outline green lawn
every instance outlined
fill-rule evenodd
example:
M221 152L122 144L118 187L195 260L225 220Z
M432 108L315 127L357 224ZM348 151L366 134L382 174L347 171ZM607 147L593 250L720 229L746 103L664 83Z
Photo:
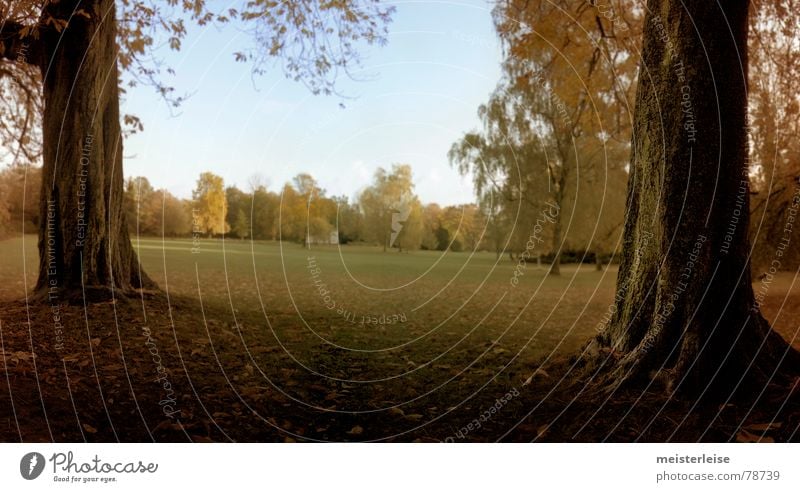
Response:
M433 337L445 343L456 342L467 333L481 333L512 348L520 346L544 356L555 350L575 350L592 334L613 300L616 268L599 273L591 266L565 265L561 277L553 277L532 264L521 270L505 256L498 261L492 253L384 252L379 248L357 245L303 247L293 243L205 240L194 243L189 239L134 238L144 269L168 293L201 300L206 307L221 309L269 327L273 322L298 328L350 350L379 350L408 345ZM20 299L36 280L37 258L36 237L31 235L0 241L0 299ZM783 274L769 294L779 302L790 288L791 274ZM516 268L518 283L512 286Z
M545 270L529 264L518 277L518 285L511 285L515 267L505 255L498 260L491 253L387 252L367 246L317 246L309 250L293 243L256 242L236 240L201 240L196 252L190 239L168 240L144 238L133 239L144 268L157 283L171 294L202 300L205 307L228 313L266 330L285 330L289 341L304 344L311 338L350 351L386 351L396 347L411 360L421 361L457 345L496 342L496 349L518 352L532 361L556 351L575 351L591 335L612 299L616 271L598 272L591 266L566 266L558 279L545 275ZM36 281L36 241L34 235L0 242L0 253L5 259L0 266L0 297L20 298L24 295L23 264L27 269L28 288Z
M204 304L236 315L238 320L276 332L288 350L319 362L319 352L334 349L366 354L375 350L399 356L411 368L449 350L456 352L465 347L495 342L494 351L518 352L532 362L557 350L575 351L594 333L594 328L613 297L614 272L600 273L589 267L566 267L561 278L551 278L531 264L524 270L517 286L510 284L515 266L505 256L498 262L493 254L448 253L430 252L396 253L365 246L317 247L308 250L291 243L256 243L234 240L200 242L199 253L193 253L191 241L143 239L136 242L144 268L168 292L202 299ZM347 368L342 367L340 377L347 377Z

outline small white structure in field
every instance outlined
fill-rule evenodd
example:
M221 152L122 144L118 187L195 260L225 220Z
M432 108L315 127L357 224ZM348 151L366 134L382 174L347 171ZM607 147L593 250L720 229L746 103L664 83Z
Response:
M335 245L339 244L338 230L335 229L327 235L319 234L321 235L308 235L306 238L306 246L309 247L312 245Z

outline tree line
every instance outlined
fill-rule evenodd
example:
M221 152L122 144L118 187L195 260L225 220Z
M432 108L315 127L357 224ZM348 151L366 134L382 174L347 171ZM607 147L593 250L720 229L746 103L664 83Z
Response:
M495 251L498 255L507 248L514 227L506 218L493 214L491 209L472 203L443 206L436 203L422 203L415 192L411 167L406 164L394 164L390 169L378 168L375 172L371 184L356 192L352 198L345 195L330 196L310 173L300 173L275 191L269 189L256 177L252 178L246 191L235 185L226 186L223 178L211 172L203 172L197 180L191 199L180 199L165 189L155 189L146 177L132 177L125 180L124 207L131 234L176 237L197 234L207 237L226 237L242 239L291 241L307 245L361 243L376 245L385 251L446 250L457 252L484 250Z
M475 204L441 206L436 203L423 204L415 193L411 166L397 163L389 169L377 168L370 185L357 192L350 198L344 195L330 196L310 173L301 173L274 192L255 178L251 179L248 189L244 190L235 185L226 186L222 177L206 171L199 176L191 199L179 199L165 189L155 189L146 177L133 177L126 180L124 198L130 232L135 234L173 237L200 234L207 237L223 236L239 239L294 241L306 245L360 242L379 246L385 251L440 250L463 251L489 248L482 232L490 218Z
M310 173L301 173L273 192L255 176L244 190L225 183L222 177L206 171L198 177L191 199L179 198L166 189L154 187L146 176L127 177L124 185L123 208L131 235L174 238L199 234L206 237L288 241L302 244L359 243L378 245L386 251L436 250L441 251L489 251L517 262L521 257L551 265L556 262L605 264L615 262L622 228L627 172L619 164L603 170L603 179L598 181L590 164L582 163L587 169L579 199L571 195L557 201L545 185L534 186L537 180L533 170L538 166L539 176L546 176L544 154L520 147L512 164L526 168L528 183L506 180L501 187L483 174L490 154L495 152L477 132L468 134L453 145L449 156L454 165L465 169L471 158L485 159L475 178L480 194L476 202L444 206L434 203L422 203L416 194L410 166L402 164L377 170L370 185L350 196L329 196ZM32 166L12 166L0 171L0 237L37 231L40 221L39 192L41 184L41 167ZM766 264L775 247L757 229L779 230L787 211L779 204L791 201L785 184L772 192L774 198L771 203L759 192L751 221L751 235L757 238L753 258ZM795 268L800 258L793 250L787 252L780 269ZM559 234L555 223L567 216L566 231ZM569 191L574 195L578 181L568 181ZM791 231L792 239L800 242L800 229ZM558 213L552 213L547 204L557 205Z

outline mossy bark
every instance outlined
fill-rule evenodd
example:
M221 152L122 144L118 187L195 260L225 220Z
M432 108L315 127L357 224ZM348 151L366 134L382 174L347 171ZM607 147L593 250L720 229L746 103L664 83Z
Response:
M588 353L603 354L605 369L599 385L614 388L630 383L643 383L659 377L674 392L723 395L764 383L783 370L798 370L798 355L763 319L754 300L750 274L748 230L749 201L746 132L747 84L747 0L733 0L721 3L704 1L649 0L634 118L634 131L623 249L617 285L616 312L606 329L587 347Z

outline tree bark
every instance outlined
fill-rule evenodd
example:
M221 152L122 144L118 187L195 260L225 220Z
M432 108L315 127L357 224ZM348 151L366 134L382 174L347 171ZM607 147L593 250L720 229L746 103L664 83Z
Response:
M561 166L556 168L558 170L557 179L551 179L551 185L554 189L553 196L554 201L558 208L558 212L553 219L553 234L551 247L553 255L553 259L548 272L549 275L560 276L562 238L562 214L561 214L566 196L565 190L569 173L568 165L571 163L568 148L561 138L557 138L556 149L560 160ZM551 169L551 177L556 170ZM574 129L570 129L570 136L571 136Z
M39 240L40 266L36 294L53 302L56 298L93 301L131 293L134 288L154 287L154 283L142 271L130 241L123 207L122 138L120 125L115 6L114 0L63 0L47 4L42 15L70 21L61 32L49 28L42 33L43 62L41 66L45 107L43 122L43 170ZM72 15L79 8L88 15Z
M603 354L603 366L612 365L598 383L607 389L656 379L666 383L669 392L725 396L768 381L780 367L797 371L798 355L760 314L751 285L748 232L749 201L746 124L747 92L747 0L732 0L725 2L649 0L634 118L634 130L623 249L618 277L616 311L608 327L588 346L590 353Z
M562 241L562 232L561 215L560 213L554 218L553 236L552 243L553 259L548 272L549 275L560 276L560 269L561 261L560 261ZM556 202L560 208L564 199L559 199Z

